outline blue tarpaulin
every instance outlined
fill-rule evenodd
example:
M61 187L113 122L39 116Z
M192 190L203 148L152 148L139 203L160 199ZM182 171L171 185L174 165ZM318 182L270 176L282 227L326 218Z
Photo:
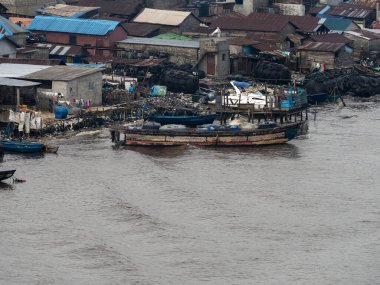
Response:
M251 83L245 82L233 81L233 83L236 87L245 88L246 88L252 85Z

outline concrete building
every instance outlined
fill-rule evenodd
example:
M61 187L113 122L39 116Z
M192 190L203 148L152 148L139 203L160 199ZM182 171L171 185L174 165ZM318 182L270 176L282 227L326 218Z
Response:
M164 10L144 8L134 19L133 22L136 23L152 24L160 26L160 33L165 33L170 32L180 34L187 32L193 32L197 31L199 26L201 22L199 18L195 17L191 12L183 11L178 11Z
M269 0L235 0L234 11L241 14L245 15L249 15L253 12L257 12L262 11L267 8L268 8L269 4Z
M117 47L122 50L117 52L119 57L130 58L134 55L142 56L146 58L150 56L154 56L158 57L167 56L168 60L178 65L189 64L206 72L208 75L223 78L229 74L229 53L227 40L222 38L208 38L204 39L187 41L181 40L173 40L150 38L133 38L131 37L123 41L117 43Z
M36 91L43 93L61 93L66 101L71 101L74 99L78 99L91 100L91 105L102 105L102 69L94 68L75 67L58 65L56 66L48 66L25 64L12 64L2 63L0 66L0 77L19 79L38 82L41 84Z
M48 43L51 43L67 45L76 45L84 47L91 55L104 56L109 56L113 54L114 43L127 38L127 33L121 26L119 22L113 21L89 19L71 18L44 16L36 16L28 28L30 30L36 33L45 35Z

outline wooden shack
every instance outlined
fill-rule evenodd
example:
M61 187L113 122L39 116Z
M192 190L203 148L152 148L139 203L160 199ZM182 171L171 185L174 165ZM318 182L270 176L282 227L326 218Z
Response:
M345 53L346 53L345 48L346 44L342 43L315 42L308 42L298 48L299 56L299 69L302 71L309 71L314 68L322 66L326 69L334 69L338 58Z

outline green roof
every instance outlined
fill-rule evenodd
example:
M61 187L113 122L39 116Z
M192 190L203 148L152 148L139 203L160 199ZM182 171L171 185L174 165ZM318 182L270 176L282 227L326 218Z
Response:
M176 34L172 33L164 33L166 34L161 34L154 37L154 38L159 39L165 39L169 40L167 39L179 40L188 41L192 40L192 38Z

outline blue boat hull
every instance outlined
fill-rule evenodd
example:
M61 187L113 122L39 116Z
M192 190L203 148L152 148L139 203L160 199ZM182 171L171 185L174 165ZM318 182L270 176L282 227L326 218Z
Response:
M27 142L23 142L11 141L5 140L7 141L2 141L4 151L14 152L25 153L40 153L44 151L44 145L40 143Z
M307 99L309 104L315 104L322 103L327 101L329 96L327 93L321 93L317 94L309 94L307 95Z
M217 114L209 114L211 115L190 116L171 116L157 115L153 115L148 117L148 120L157 122L163 125L169 124L184 125L192 126L208 124L212 124L216 118Z

